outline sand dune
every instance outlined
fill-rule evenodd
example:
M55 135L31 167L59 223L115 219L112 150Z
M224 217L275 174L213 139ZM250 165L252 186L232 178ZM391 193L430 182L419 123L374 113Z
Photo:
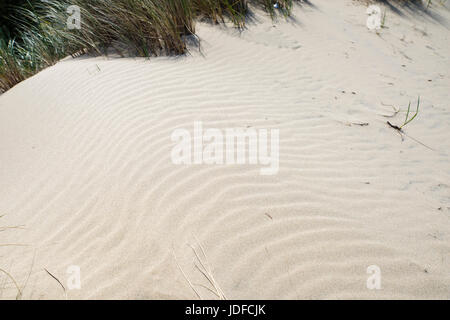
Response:
M228 299L391 298L450 298L450 186L449 25L449 8L432 9L426 13L404 10L399 15L388 9L386 27L378 34L367 29L365 7L349 1L318 1L295 8L292 19L275 23L259 12L244 31L198 23L201 52L192 47L190 56L145 59L88 57L64 60L14 87L0 97L0 216L0 226L26 226L0 232L0 251L0 268L8 271L23 288L23 299L123 298L127 299L198 298L183 275L181 269L202 298L218 298L198 283L216 291L195 266L200 264L191 245L203 261L202 246L214 281ZM171 160L171 132L180 127L191 131L196 120L211 128L231 128L280 129L280 163L277 175L260 175L259 165L175 165ZM392 105L405 109L411 100L413 107L419 94L422 102L418 117L406 127L404 141L385 121L402 124L405 114L401 112L390 119L383 116L393 114ZM81 267L81 289L63 291L45 268L65 285L69 275L66 271L71 264ZM366 288L368 266L378 265L382 274L380 291ZM15 298L17 291L3 274L0 278L1 298Z

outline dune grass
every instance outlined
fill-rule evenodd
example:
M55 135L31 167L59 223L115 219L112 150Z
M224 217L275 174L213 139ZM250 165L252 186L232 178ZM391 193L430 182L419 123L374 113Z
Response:
M1 0L0 11L3 20L0 29L0 93L7 90L16 84L66 56L84 52L99 54L105 54L108 48L114 48L121 54L146 57L162 55L176 55L186 53L186 36L195 35L195 20L206 20L215 24L230 21L238 28L243 28L249 16L249 5L265 10L273 19L278 15L289 16L295 0L61 0L57 1L47 0ZM67 24L68 14L67 7L77 5L81 11L81 29L68 29ZM416 2L416 0L396 0L400 2Z
M25 4L19 5L10 4L7 8L7 23L13 31L0 29L0 92L6 90L42 69L55 63L63 57L85 51L97 54L105 54L107 48L116 48L118 52L138 56L178 55L186 52L186 36L195 35L195 21L200 19L216 23L222 23L228 20L233 22L236 27L240 28L244 27L249 11L249 3L263 9L273 17L278 13L285 16L289 15L294 0L118 0L63 0L59 1L39 0L25 0ZM69 15L66 10L70 5L77 5L81 12L81 29L70 29L66 26Z

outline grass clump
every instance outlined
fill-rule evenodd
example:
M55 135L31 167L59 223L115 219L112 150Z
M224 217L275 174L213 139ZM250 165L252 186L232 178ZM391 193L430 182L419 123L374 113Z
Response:
M415 119L419 112L420 100L420 96L418 96L417 104L415 113L414 114L410 119L409 115L410 117L411 105L411 101L409 102L408 107L406 112L406 116L404 121L403 124L398 126L393 124L388 121L387 122L388 125L394 129L395 129L401 133L404 133L402 129L411 122ZM400 110L401 109L397 109L393 115L391 116L395 116Z
M249 2L265 10L274 18L277 11L286 16L290 13L293 0L128 0L63 0L59 1L41 0L20 0L19 5L11 3L0 8L6 19L5 27L0 28L0 92L6 90L42 69L55 63L63 57L81 52L88 52L105 55L107 48L115 48L118 52L147 57L162 55L182 54L186 52L186 36L195 35L195 21L200 19L222 24L226 19L232 21L237 28L244 27L249 10ZM68 13L67 8L74 5L80 7L81 29L69 29L67 25Z

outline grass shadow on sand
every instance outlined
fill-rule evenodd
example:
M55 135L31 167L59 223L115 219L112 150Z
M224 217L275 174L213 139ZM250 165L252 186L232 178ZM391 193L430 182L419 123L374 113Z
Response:
M443 17L436 9L443 10L449 10L448 5L448 1L444 0L444 2L441 0L431 0L430 2L421 0L411 0L407 1L391 0L378 0L376 1L371 1L374 3L380 3L387 7L395 14L402 17L406 18L410 17L412 19L417 18L415 17L420 16L431 22L440 24L449 30L449 24Z

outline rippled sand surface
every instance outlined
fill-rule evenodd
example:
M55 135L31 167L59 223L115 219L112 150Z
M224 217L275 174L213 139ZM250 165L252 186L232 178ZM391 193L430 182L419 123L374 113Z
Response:
M378 35L366 28L366 8L351 1L315 0L294 10L292 19L274 22L259 12L244 31L198 23L201 51L192 47L190 56L146 59L87 57L64 60L14 87L0 97L0 216L0 226L24 226L19 228L0 230L0 267L15 277L26 299L68 298L179 299L214 298L219 289L227 299L450 298L450 127L449 8L431 8L427 13L403 9L401 16L388 9L386 27ZM276 175L260 175L260 165L176 165L171 162L172 132L180 127L192 131L194 122L201 121L205 128L231 128L280 129L280 169ZM409 100L414 108L418 95L422 96L419 116L403 129L407 135L402 137L385 123L402 124ZM48 271L68 287L68 266L80 266L81 289L64 291ZM379 266L381 273L381 290L367 290L368 266ZM17 290L3 273L0 277L0 298L16 298ZM201 273L203 263L212 282Z

